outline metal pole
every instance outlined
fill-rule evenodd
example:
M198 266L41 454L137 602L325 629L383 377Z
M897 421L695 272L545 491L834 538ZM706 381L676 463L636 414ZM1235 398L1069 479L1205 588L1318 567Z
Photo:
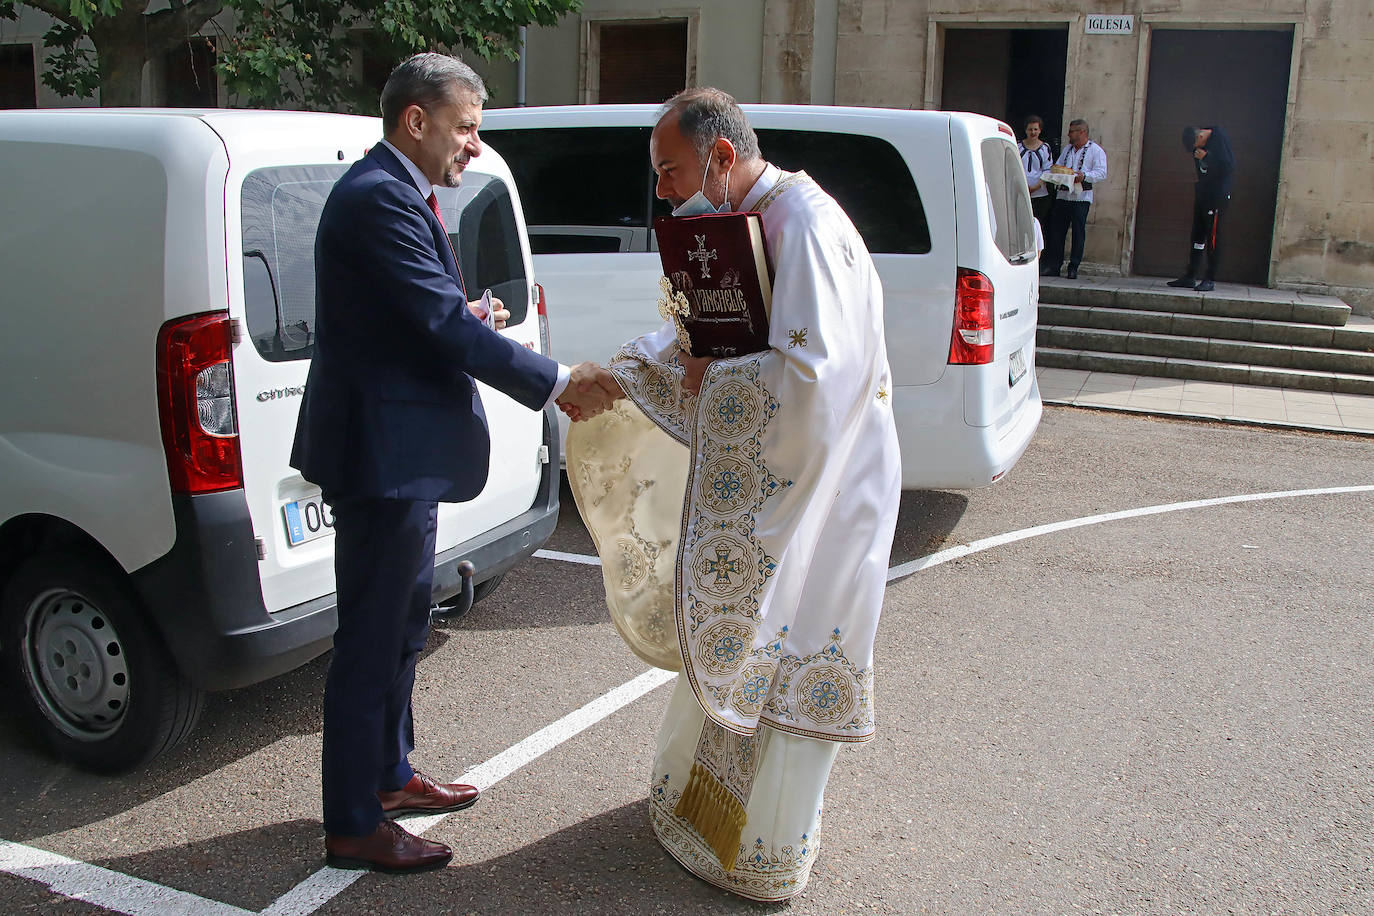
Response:
M527 26L519 26L518 31L518 55L517 68L516 107L526 107L526 78Z

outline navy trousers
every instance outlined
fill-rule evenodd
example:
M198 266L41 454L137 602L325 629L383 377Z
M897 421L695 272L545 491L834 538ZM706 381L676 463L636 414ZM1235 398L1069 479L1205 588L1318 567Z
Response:
M411 700L417 658L425 644L429 628L437 516L436 502L378 499L333 500L338 624L324 698L322 788L325 832L361 837L374 832L383 815L375 793L404 787L414 774L407 758L414 746Z
M1077 271L1083 256L1086 231L1086 221L1091 205L1090 201L1071 201L1055 199L1051 211L1051 229L1046 240L1044 263L1055 272L1059 271L1064 258L1064 245L1066 232L1072 227L1072 244L1068 268Z

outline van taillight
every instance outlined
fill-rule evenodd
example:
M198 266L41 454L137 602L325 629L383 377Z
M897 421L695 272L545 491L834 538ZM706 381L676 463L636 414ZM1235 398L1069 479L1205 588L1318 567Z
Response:
M231 326L227 311L201 314L165 323L158 332L156 359L156 371L161 429L172 489L195 494L243 487L241 455L237 429L231 361Z
M546 356L551 356L551 348L545 292L541 284L535 283L534 287L540 340L540 352Z
M960 267L957 274L954 325L949 356L949 364L987 364L992 362L994 333L993 286L988 277L974 270Z

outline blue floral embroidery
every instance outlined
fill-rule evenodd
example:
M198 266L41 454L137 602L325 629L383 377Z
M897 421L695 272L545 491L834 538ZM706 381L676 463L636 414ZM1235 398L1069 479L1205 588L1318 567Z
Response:
M734 661L744 649L744 641L736 637L727 635L720 640L714 650L716 658L728 664Z
M811 697L819 708L827 709L839 701L839 692L833 682L825 681L815 685L811 691Z
M742 478L737 474L731 471L723 471L712 484L714 490L720 499L734 499L739 493L743 484Z
M723 422L731 424L737 422L745 413L745 409L738 397L732 395L724 398L719 402L718 413Z
M746 680L742 687L743 694L747 703L751 705L757 705L765 698L771 679L764 675L757 675Z

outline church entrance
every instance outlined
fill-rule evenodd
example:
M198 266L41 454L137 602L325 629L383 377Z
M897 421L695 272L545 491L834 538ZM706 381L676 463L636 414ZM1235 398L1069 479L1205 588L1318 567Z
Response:
M1222 126L1228 134L1238 164L1230 208L1223 214L1218 280L1267 286L1269 271L1293 36L1290 30L1184 30L1156 29L1152 32L1132 270L1134 274L1174 277L1187 267L1195 174L1190 156L1181 148L1180 135L1183 126Z
M1043 137L1057 154L1064 134L1063 115L1068 39L1068 26L1037 29L973 28L947 27L945 31L940 109L952 111L970 111L994 117L1011 125L1019 140L1023 135L1024 119L1031 114L1039 115L1044 121Z

